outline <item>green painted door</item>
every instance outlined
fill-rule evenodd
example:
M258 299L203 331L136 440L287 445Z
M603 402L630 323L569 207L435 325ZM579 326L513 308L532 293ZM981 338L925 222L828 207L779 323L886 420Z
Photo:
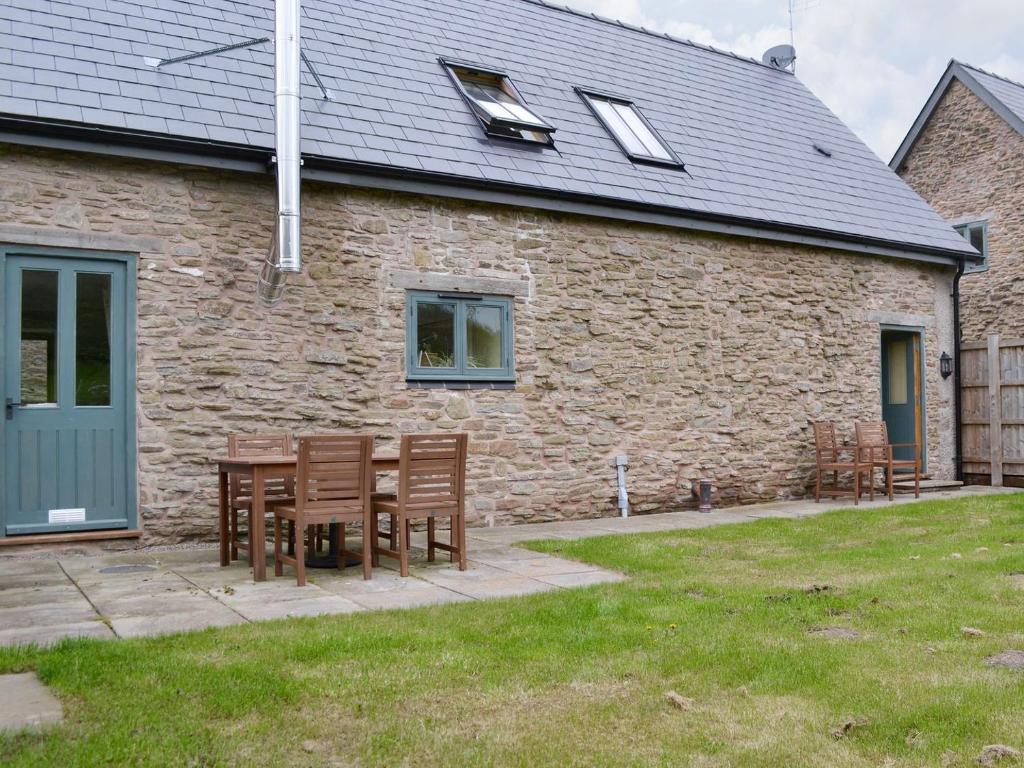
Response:
M923 406L920 382L920 334L908 331L882 331L882 414L887 426L890 442L898 444L918 443L922 448L922 462L924 458L922 419ZM898 459L914 459L913 447L894 449L894 456Z
M128 290L125 261L34 255L6 255L3 273L4 433L3 513L4 535L124 528L134 523L134 434L129 435L129 409L135 407L127 355L129 324Z

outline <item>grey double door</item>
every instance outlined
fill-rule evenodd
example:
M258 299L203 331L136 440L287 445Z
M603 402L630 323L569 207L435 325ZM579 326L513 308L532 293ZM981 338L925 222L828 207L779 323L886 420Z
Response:
M0 251L3 262L3 339L4 451L2 511L3 536L123 528L135 525L134 456L132 367L127 358L134 307L129 306L128 265L122 260L84 258Z

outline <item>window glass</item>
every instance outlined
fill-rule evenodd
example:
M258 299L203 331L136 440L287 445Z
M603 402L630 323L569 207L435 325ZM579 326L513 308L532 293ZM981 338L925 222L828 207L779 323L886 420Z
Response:
M75 357L76 395L76 406L110 406L110 319L111 276L107 274L77 273L76 278L76 353Z
M424 368L455 368L455 326L456 308L455 304L420 303L417 312L417 365Z
M502 311L500 307L468 305L466 310L467 348L466 365L471 368L491 368L496 369L502 367L502 354L501 319Z
M410 379L453 381L513 381L511 322L512 324L511 299L507 297L445 294L411 291L408 295L407 374Z
M508 78L501 74L482 72L462 67L445 64L449 71L457 80L465 96L484 125L488 134L546 144L550 144L553 128L524 104Z
M581 95L593 109L605 127L617 140L628 156L635 159L650 160L674 164L679 164L669 148L646 122L635 105L626 101L580 91Z
M888 387L888 405L905 405L908 401L908 342L904 340L894 340L889 342L888 357L889 376Z
M609 101L595 99L593 103L595 108L603 119L607 127L613 134L625 147L628 153L636 155L646 155L647 151L644 145L628 126Z
M25 270L21 272L22 280L20 358L20 402L24 405L53 404L57 403L57 336L58 314L58 273L54 271Z
M980 252L984 254L985 252L985 230L984 226L976 226L968 228L969 235L968 237L970 244Z
M641 119L632 105L616 104L615 108L624 121L643 144L648 155L667 160L672 158L661 143Z

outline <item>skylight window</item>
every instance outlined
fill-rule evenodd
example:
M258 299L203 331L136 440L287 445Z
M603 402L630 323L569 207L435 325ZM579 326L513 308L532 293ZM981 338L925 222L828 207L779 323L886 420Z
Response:
M500 73L442 61L443 64L476 116L480 119L488 135L521 140L536 143L551 144L554 128L526 106L522 97L509 78Z
M592 92L577 90L585 101L629 158L639 161L677 166L682 166L682 162L659 136L651 125L634 104L628 100Z

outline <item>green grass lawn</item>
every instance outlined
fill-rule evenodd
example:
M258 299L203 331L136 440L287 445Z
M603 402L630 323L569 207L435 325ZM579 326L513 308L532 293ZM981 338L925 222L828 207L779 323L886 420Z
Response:
M67 722L47 734L0 738L0 764L17 766L64 765L513 766L909 766L971 766L985 744L1002 743L1024 750L1024 672L987 667L982 659L1007 648L1024 649L1024 584L1012 574L1024 571L1024 495L1016 495L833 513L801 521L774 520L703 530L534 544L534 548L615 568L631 576L628 582L506 600L392 612L281 621L146 640L66 642L50 650L0 650L0 671L37 670L65 701ZM809 631L829 627L854 629L854 639L822 637ZM685 711L665 700L670 689L694 701ZM984 637L963 637L964 625L981 629ZM858 724L837 738L832 732L850 721Z

